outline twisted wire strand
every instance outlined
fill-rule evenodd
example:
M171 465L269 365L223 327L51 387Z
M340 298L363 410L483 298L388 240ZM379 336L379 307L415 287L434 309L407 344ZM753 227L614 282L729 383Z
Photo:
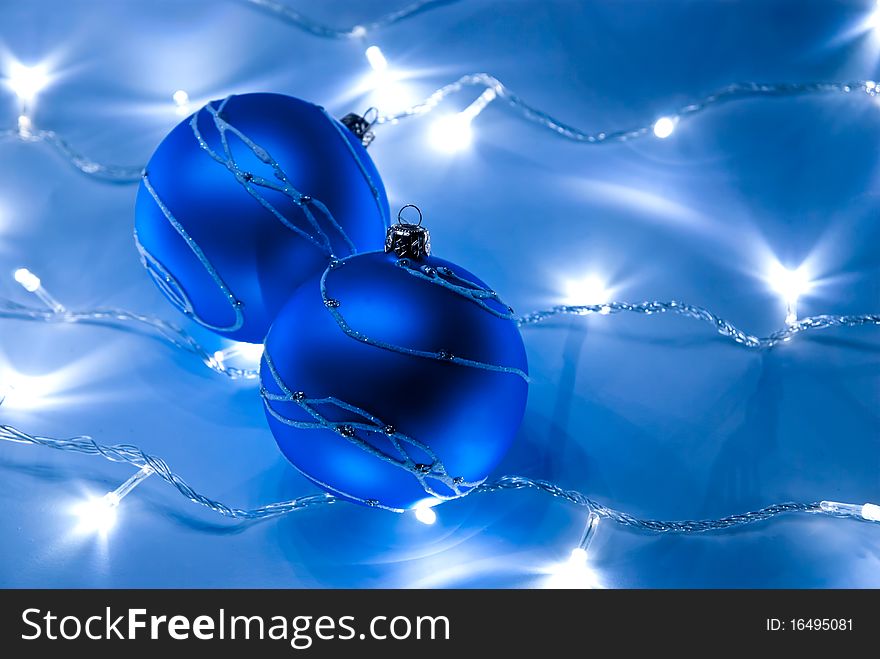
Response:
M658 534L690 534L724 530L765 521L786 513L807 513L859 519L858 515L847 513L833 513L822 509L819 501L807 503L789 502L773 504L757 510L727 516L715 519L667 521L661 520L642 519L599 503L578 490L567 490L552 482L520 476L508 475L478 487L474 492L487 493L510 490L531 489L588 509L603 517L623 526Z
M466 75L438 89L421 102L395 113L379 115L374 124L395 124L406 118L424 115L432 111L446 98L468 87L480 87L493 90L496 96L520 113L525 119L572 141L589 144L599 144L628 141L653 134L653 123L623 129L589 132L570 125L533 106L511 91L497 78L487 73L477 73ZM721 104L739 100L769 97L792 97L810 95L844 95L859 91L870 98L880 94L880 87L871 80L847 82L771 83L745 82L730 84L703 98L680 107L669 119L676 121L689 117ZM53 130L17 130L7 129L0 131L0 139L13 137L26 142L46 142L53 146L65 159L82 173L98 180L118 184L132 184L141 181L143 166L120 166L100 163L79 153ZM347 38L360 35L356 28L373 29L388 25L430 8L456 0L430 0L426 2L417 2L384 18L367 25L341 30L317 26L276 0L243 0L286 16L286 11L313 26L319 35L335 38Z
M87 436L57 438L30 434L9 425L0 425L0 440L38 446L82 454L100 456L109 461L126 463L138 468L148 465L161 478L189 500L227 518L254 521L284 515L295 511L329 505L342 500L329 494L309 495L248 509L234 507L208 497L198 492L176 473L161 458L146 453L132 445L103 445ZM470 495L512 490L530 489L587 509L622 526L656 534L692 534L726 530L765 521L787 513L806 513L861 520L865 519L854 513L824 510L819 501L806 503L787 502L770 505L760 509L714 519L665 521L639 518L599 503L580 491L565 489L552 482L520 476L508 475L475 488Z
M840 315L822 315L806 317L773 333L766 337L759 337L747 333L705 308L674 300L669 302L655 301L647 301L638 303L616 302L587 305L560 305L549 309L536 311L517 318L517 324L522 327L536 324L559 315L587 315L593 313L608 315L626 312L644 315L653 315L666 313L678 315L703 321L713 326L718 334L729 339L736 344L753 349L768 349L795 336L810 330L817 330L835 327L853 327L865 325L880 325L880 314Z
M561 315L586 315L591 314L610 315L626 312L649 316L667 313L703 321L713 326L718 334L743 347L757 350L770 349L805 332L835 327L854 327L868 325L880 325L880 314L840 315L822 315L806 317L765 337L749 334L705 308L673 300L668 302L648 301L637 303L617 302L589 305L562 305L532 312L516 318L519 327L528 327ZM47 308L28 306L0 297L0 318L51 323L79 323L118 329L134 329L164 341L172 347L195 356L208 368L233 380L254 380L260 376L257 368L246 369L229 366L215 358L213 354L188 333L174 324L157 317L122 309L68 310L57 312Z
M572 141L589 144L601 144L611 142L622 142L643 137L652 134L654 123L616 130L589 132L570 125L530 104L514 93L497 78L487 73L476 73L463 76L457 80L438 89L421 102L395 113L379 115L376 124L396 123L405 118L423 115L432 111L446 98L468 87L480 87L493 90L497 98L505 102L520 113L525 119ZM718 105L733 101L766 97L793 97L809 95L843 95L859 91L870 97L880 94L880 88L872 81L846 82L769 83L749 82L732 83L698 100L680 107L667 117L675 121L690 117Z
M143 170L143 166L121 166L109 164L103 164L88 157L76 150L56 132L51 130L30 130L24 131L8 129L0 132L0 139L16 138L24 142L44 142L49 144L66 160L83 174L101 181L116 184L130 184L139 182Z
M165 461L158 457L145 453L138 447L124 444L116 445L106 445L98 443L88 436L77 436L69 438L58 438L29 434L8 425L0 425L0 440L35 445L76 453L100 456L109 461L126 463L139 468L147 465L161 478L176 489L184 497L225 517L242 520L258 520L312 507L334 503L337 499L331 495L319 494L300 497L292 500L274 503L251 509L243 509L229 506L223 503L209 498L199 493L171 469Z
M51 323L89 324L117 329L133 329L147 335L151 335L184 352L194 355L208 368L233 380L242 379L251 380L259 378L258 369L245 369L229 366L220 361L194 338L184 330L169 322L157 317L121 309L99 309L83 311L66 310L58 312L45 308L31 307L0 297L0 318L23 320Z
M364 37L368 33L390 26L417 15L442 6L453 4L459 0L417 0L398 10L366 23L344 28L335 28L319 22L304 15L279 0L242 0L271 14L276 18L315 36L331 39L348 39Z

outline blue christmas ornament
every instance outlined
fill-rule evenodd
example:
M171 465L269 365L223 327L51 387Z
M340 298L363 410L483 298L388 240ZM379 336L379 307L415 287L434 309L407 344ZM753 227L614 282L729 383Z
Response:
M180 124L162 141L146 168L136 201L135 239L145 267L168 298L184 313L215 332L240 341L261 342L278 311L303 281L321 272L330 260L380 248L388 222L387 200L382 182L362 143L369 142L368 124L352 114L339 123L318 106L286 95L260 93L231 96L208 104Z
M429 256L428 232L417 225L399 224L389 229L386 250L333 260L322 275L302 286L278 315L267 336L261 370L262 393L269 426L282 452L303 474L325 490L357 503L398 511L462 496L484 481L506 453L520 425L527 398L527 366L525 349L512 312L481 280L455 264Z

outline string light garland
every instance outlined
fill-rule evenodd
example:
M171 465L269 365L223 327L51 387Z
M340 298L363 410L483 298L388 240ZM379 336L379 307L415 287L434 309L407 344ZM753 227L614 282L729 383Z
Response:
M463 76L457 80L438 89L421 102L395 113L379 115L376 124L394 124L404 119L424 115L436 109L444 99L469 87L483 87L490 95L481 94L482 102L473 104L457 115L469 125L493 100L501 100L519 112L523 118L571 141L587 144L600 144L628 141L653 135L664 140L672 135L679 122L724 103L757 98L781 98L811 95L844 95L861 92L871 99L880 93L880 88L874 81L785 83L742 82L730 84L696 101L686 104L671 114L660 117L652 122L628 128L590 132L572 126L533 106L514 93L497 78L487 73L476 73Z
M245 2L261 9L281 20L315 36L331 39L356 39L365 37L369 33L393 25L402 21L433 9L453 4L459 0L418 0L398 10L366 23L354 25L346 28L335 28L314 20L295 10L286 4L277 0L242 0Z
M626 312L644 315L673 314L704 321L714 326L718 334L743 347L755 349L769 349L782 342L786 342L795 336L809 330L816 330L834 327L855 327L865 325L880 325L880 314L838 315L825 315L811 316L798 320L789 314L787 318L788 326L770 334L766 337L759 337L747 333L705 308L677 301L648 301L638 303L616 302L588 305L562 305L546 310L531 313L517 319L520 326L528 326L559 315L585 315L594 313L608 315Z
M604 505L576 490L566 489L549 481L509 475L475 488L468 496L511 490L531 489L589 510L587 527L576 548L576 556L585 556L596 530L599 518L604 518L624 527L657 534L693 534L727 530L769 520L787 513L803 513L880 523L880 506L872 503L859 504L828 501L776 503L756 510L715 519L666 521L639 518L627 513ZM210 498L198 492L181 477L161 458L146 453L136 446L100 444L88 436L59 438L30 434L9 425L0 425L0 440L14 443L34 445L69 452L100 456L111 462L123 462L138 468L138 473L104 497L108 504L116 508L120 501L148 476L154 474L172 486L184 497L222 516L236 520L255 521L284 515L295 511L334 504L341 500L326 493L305 496L248 509L238 508ZM426 515L420 508L415 513L424 523L433 524L437 515Z
M460 113L443 116L431 128L431 141L438 149L455 152L470 144L472 137L472 122L493 102L499 99L517 111L526 120L552 132L565 139L579 143L596 145L629 141L650 136L665 139L671 136L681 121L724 103L755 98L780 98L813 95L847 95L861 92L871 99L880 93L880 85L870 80L846 82L774 83L743 82L730 84L711 94L681 107L672 114L660 117L652 122L628 128L590 132L574 127L526 102L495 77L487 73L476 73L463 76L457 80L438 89L422 101L397 112L378 115L370 127L374 129L385 124L396 124L405 119L425 115L433 111L448 97L470 87L483 87L481 94ZM19 129L0 131L0 138L16 137L24 142L45 142L51 145L72 165L84 174L105 182L122 184L137 183L142 179L143 167L128 167L100 163L76 151L53 130L34 129L29 115L23 114L19 118ZM374 69L387 67L387 62L379 47L370 46L367 57ZM177 110L190 111L189 98L185 91L179 90L172 95Z
M242 357L248 362L257 363L262 355L262 344L237 343L229 348L213 351L205 347L183 329L158 317L122 309L72 310L63 305L43 287L40 278L24 267L14 271L14 279L28 292L37 297L45 304L45 308L29 306L4 298L0 298L0 318L51 323L87 324L113 328L129 328L133 327L199 359L206 367L231 379L255 380L259 377L258 369L236 367L227 363L231 358ZM528 327L562 315L584 316L594 314L605 316L626 313L648 316L671 314L702 321L713 326L718 334L743 347L756 350L770 349L806 332L838 327L846 328L880 325L880 314L830 315L826 314L796 319L790 307L798 301L787 291L783 297L788 305L786 326L765 337L759 337L746 332L706 308L678 301L647 301L635 303L615 301L583 305L560 305L544 310L539 310L516 317L517 324L522 327Z
M122 184L133 184L139 182L142 174L142 166L122 166L101 163L90 158L77 151L64 139L54 131L41 129L34 130L29 116L21 115L18 121L19 129L0 131L0 139L7 138L16 138L23 142L30 143L42 142L51 145L70 164L84 174L97 180L109 183Z
M209 369L233 379L257 379L259 374L256 368L240 368L228 364L229 359L241 355L257 363L262 352L262 345L240 343L222 350L210 351L184 330L174 324L157 317L121 309L97 309L82 311L68 309L54 298L43 286L40 278L25 268L18 268L14 274L15 280L44 303L46 308L31 307L0 297L0 318L36 321L50 323L88 324L116 328L136 328L147 335L151 335L186 353L194 355Z
M397 112L377 113L368 128L397 123L408 118L426 115L439 108L445 99L468 88L483 88L478 97L462 111L441 117L430 128L431 139L440 150L459 151L472 142L474 120L493 102L500 99L523 119L570 141L593 145L618 143L649 137L665 140L673 136L682 122L717 106L739 100L861 94L873 99L880 91L875 81L784 83L734 83L649 122L627 128L590 132L571 125L524 101L493 75L474 72L439 88L422 101ZM755 510L714 519L666 521L640 518L595 501L582 492L545 480L509 475L475 487L469 494L486 494L511 490L531 490L588 510L584 530L567 561L554 569L553 574L584 588L600 586L587 564L590 546L603 519L634 530L656 534L694 534L727 530L766 521L785 514L806 514L880 523L880 504L828 501L777 503ZM0 425L0 440L101 457L133 466L138 470L116 488L75 507L82 531L107 534L114 524L122 500L153 475L167 483L185 498L231 520L258 521L342 501L331 494L315 494L248 509L234 507L199 493L161 459L129 444L104 445L87 436L64 438L34 435L9 425ZM610 301L587 304L565 304L515 317L519 327L529 327L559 316L635 314L648 316L670 314L698 320L714 326L716 333L742 348L768 350L808 331L839 327L880 325L880 314L798 316L798 300L811 286L805 271L781 269L772 276L771 284L786 304L785 326L764 337L749 334L704 307L673 300L636 302ZM204 366L233 380L259 378L258 369L232 366L229 361L257 362L262 354L262 345L240 343L211 352L181 328L160 318L122 309L71 310L45 289L39 277L24 267L14 271L14 279L44 305L36 308L0 297L0 318L56 323L79 323L115 328L135 328L197 358ZM124 184L140 182L144 168L102 164L76 151L54 131L34 127L31 110L38 94L52 79L44 66L26 66L16 63L8 73L7 85L21 102L16 129L0 130L0 138L48 144L80 172L103 182ZM314 36L331 39L364 39L369 33L458 0L419 0L370 22L338 29L308 18L278 0L242 0ZM364 54L374 72L387 77L389 62L378 45L369 45ZM171 97L177 114L186 115L194 110L186 90L177 90ZM438 515L428 506L418 506L412 513L422 524L435 524ZM0 385L0 406L10 402Z

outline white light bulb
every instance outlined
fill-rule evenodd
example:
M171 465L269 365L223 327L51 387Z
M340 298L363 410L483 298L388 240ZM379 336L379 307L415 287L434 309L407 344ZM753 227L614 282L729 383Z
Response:
M588 555L588 551L580 547L577 547L572 549L569 559L569 563L575 566L585 565Z
M786 306L786 312L785 323L792 326L797 323L798 316L797 309L799 298L812 288L812 283L806 268L802 266L796 269L789 269L774 261L766 278L769 285L782 299Z
M189 102L189 97L188 93L184 90L178 90L173 93L172 98L175 104L179 107L186 106Z
M377 72L385 72L388 68L388 63L386 58L380 48L375 45L371 45L365 50L365 55L372 69Z
M810 289L810 282L809 277L805 271L801 268L791 270L780 267L772 276L771 284L776 292L780 294L786 301L796 301Z
M41 287L41 279L26 268L19 268L14 271L14 279L28 292L33 293Z
M857 504L832 501L820 501L820 507L824 512L836 515L859 516L868 521L880 522L880 505L872 503Z
M862 507L860 513L863 518L870 521L880 522L880 506L872 503L866 503Z
M19 135L23 137L29 137L32 132L32 121L27 115L23 114L18 117L18 125Z
M86 534L95 533L106 536L115 525L117 520L117 512L118 500L109 493L102 497L93 497L74 506L72 511L78 520L76 527L76 532Z
M471 118L459 114L443 116L432 125L430 135L430 141L435 148L441 151L451 153L465 149L472 143Z
M589 275L582 278L567 281L565 285L565 299L566 303L574 305L586 305L601 304L608 301L611 297L611 293L605 281L597 275Z
M14 271L13 275L16 281L28 292L33 294L38 298L56 314L62 314L66 312L65 307L48 292L42 285L40 278L26 268L20 268Z
M653 132L656 137L663 139L667 138L674 132L675 126L675 119L668 117L661 117L653 124Z
M418 503L414 509L414 515L418 521L426 525L433 525L437 520L436 512L432 509L431 504L436 502L435 500L431 499Z
M49 76L45 66L41 65L28 66L18 63L13 63L9 69L7 84L22 102L27 102L32 101L41 90L44 89L49 82Z
M77 531L81 533L97 533L105 537L117 522L117 510L121 501L141 483L154 473L153 469L148 465L144 465L135 473L114 490L106 493L103 497L91 497L74 507L72 511L78 518Z

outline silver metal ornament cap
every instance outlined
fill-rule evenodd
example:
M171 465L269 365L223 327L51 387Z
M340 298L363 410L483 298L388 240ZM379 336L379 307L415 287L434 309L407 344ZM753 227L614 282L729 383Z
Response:
M401 208L398 214L398 222L390 227L387 231L385 245L385 253L394 253L400 258L407 258L415 260L420 260L430 255L430 234L427 228L421 226L422 214L418 207L410 203ZM402 217L402 213L407 208L414 208L418 214L418 223L414 224L405 222Z
M378 117L378 111L374 108L369 108L362 116L355 113L349 113L340 119L341 123L359 139L364 147L368 147L372 142L375 136L371 129Z

